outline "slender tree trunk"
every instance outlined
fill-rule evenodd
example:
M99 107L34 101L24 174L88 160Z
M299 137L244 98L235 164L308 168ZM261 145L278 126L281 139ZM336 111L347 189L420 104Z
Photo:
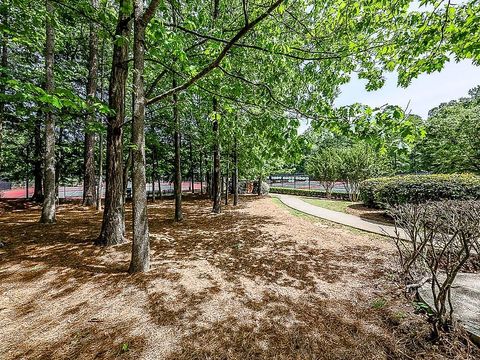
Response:
M156 192L155 185L155 178L152 174L151 181L152 179L152 202L155 202L156 201L156 197L155 190Z
M131 169L132 163L132 150L129 150L127 155L127 159L126 160L125 165L123 168L123 194L125 200L127 192L129 178L129 174ZM133 138L132 141L133 143Z
M218 108L217 99L213 97L213 106L214 114L215 118L213 122L214 147L213 152L214 173L213 175L213 198L214 196L213 211L215 213L221 213L221 182L220 157L219 131L219 126L217 114Z
M150 246L148 225L147 206L145 159L145 103L144 80L143 76L144 70L145 34L145 30L146 24L144 20L143 0L134 0L134 92L133 96L134 108L132 126L132 135L134 148L132 151L133 158L132 187L133 217L133 232L132 255L129 272L131 273L148 271L150 267Z
M43 175L42 146L41 123L40 115L35 119L34 138L34 187L33 200L37 202L43 202Z
M261 189L262 177L260 174L258 180L257 195L260 196L261 194Z
M65 128L60 126L58 138L58 143L57 141L59 151L57 151L57 159L55 169L56 169L55 174L55 189L56 199L58 202L59 196L59 184L61 176L62 169L62 165L64 160L64 154L63 145Z
M5 104L2 99L0 102L0 171L2 170L3 160L3 129L5 118ZM1 46L1 66L5 71L8 66L8 46L7 33L4 32L2 37ZM8 6L6 6L3 19L4 24L7 25L8 19ZM5 95L6 88L2 81L0 81L0 95ZM6 77L5 73L0 71L0 77L2 78Z
M159 195L159 199L162 199L163 194L162 193L161 178L161 177L159 174L158 181L158 185Z
M99 165L98 184L98 188L96 202L96 207L97 211L101 211L102 207L102 203L101 201L103 189L103 137L101 133L99 136L99 159L98 161Z
M229 186L229 163L227 160L227 166L225 178L225 205L228 205Z
M114 41L112 67L109 86L109 106L115 113L108 115L107 122L108 122L107 133L107 158L106 189L102 228L96 244L103 245L113 245L123 243L125 230L124 214L123 161L122 127L125 115L125 102L126 82L128 74L128 43L125 41ZM129 20L128 22L129 13L124 13L126 6L130 0L121 0L119 5L119 16L116 31L116 37L128 38L130 31Z
M207 169L206 174L206 192L210 199L212 199L212 191L211 176L211 172L209 168L208 170L208 165L206 160L206 165Z
M190 137L189 149L190 161L190 167L191 185L191 190L192 194L195 193L194 186L194 166L193 155L193 151L192 138Z
M200 193L202 196L204 192L203 191L203 151L200 156L199 168L200 184Z
M83 206L93 206L96 202L97 192L96 194L95 173L95 156L94 152L95 146L95 134L87 129L85 130L84 151L84 161ZM91 104L96 95L98 67L98 27L96 23L92 21L90 24L89 45L88 73L86 95L87 93L87 103ZM86 119L85 126L87 128L89 123L93 121L95 115L89 114ZM91 0L92 8L97 9L98 7L99 0Z
M180 149L181 145L180 130L180 124L178 112L177 96L175 93L173 96L173 108L174 130L174 184L175 206L175 221L180 221L183 219L182 208L182 185L181 162L181 156ZM173 87L176 87L176 81L174 78L173 83Z
M45 141L44 194L44 198L40 223L54 223L56 219L55 168L55 120L51 111L47 110L45 118ZM46 0L46 50L45 55L46 83L45 88L47 93L52 93L54 90L54 52L55 34L51 17L54 13L54 9L52 3L48 0Z
M236 206L238 205L238 177L238 162L237 143L237 139L235 136L234 150L233 163L234 161L233 180L234 201L233 205Z

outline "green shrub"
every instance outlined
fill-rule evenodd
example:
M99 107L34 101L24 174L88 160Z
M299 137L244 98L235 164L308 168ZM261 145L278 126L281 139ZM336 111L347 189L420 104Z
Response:
M388 205L393 205L409 203L420 203L428 201L445 200L476 200L480 199L480 176L469 174L433 174L429 175L407 175L369 179L362 182L360 186L360 199L368 206L384 207Z
M319 190L297 189L292 188L270 187L270 193L284 194L291 195L301 196L314 197L327 198L327 195L325 191ZM329 198L344 200L349 200L349 195L346 193L338 193L332 192Z

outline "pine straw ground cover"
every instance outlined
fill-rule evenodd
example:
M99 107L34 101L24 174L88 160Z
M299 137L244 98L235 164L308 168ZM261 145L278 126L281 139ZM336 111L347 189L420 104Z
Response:
M188 197L184 203L185 220L178 224L172 222L173 204L171 200L158 201L149 207L152 254L152 269L148 274L128 275L130 243L108 248L98 248L92 244L100 229L101 214L74 204L60 205L57 225L39 225L39 209L34 207L10 208L0 216L0 239L7 244L0 251L0 359L369 359L474 359L479 353L458 339L435 344L425 342L429 327L422 316L413 314L413 309L393 280L392 267L393 246L386 239L351 232L347 229L296 217L268 198L243 198L240 208L227 207L222 215L211 215L209 200ZM130 228L130 212L126 224Z

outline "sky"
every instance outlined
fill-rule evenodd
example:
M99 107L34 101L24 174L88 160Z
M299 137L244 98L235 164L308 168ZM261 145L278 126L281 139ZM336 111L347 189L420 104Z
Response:
M468 94L468 90L480 84L480 66L475 66L469 61L462 61L458 62L450 62L446 64L442 71L430 74L423 74L412 81L409 87L405 88L396 87L397 76L396 73L388 73L385 85L379 90L370 92L365 90L366 81L358 79L355 75L349 83L342 86L340 95L335 102L335 106L349 105L357 102L375 107L380 106L385 104L398 105L405 109L408 103L408 111L426 118L429 110L444 102L457 99Z

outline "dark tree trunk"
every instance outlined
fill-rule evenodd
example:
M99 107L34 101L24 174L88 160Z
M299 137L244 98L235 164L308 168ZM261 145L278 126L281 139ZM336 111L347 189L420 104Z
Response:
M156 201L156 197L155 190L156 192L155 185L155 178L152 174L151 181L152 179L152 202L155 202Z
M208 164L206 160L207 165L206 178L206 192L210 199L212 198L212 191L211 176L211 172L209 168L208 170Z
M129 174L131 169L132 163L132 150L129 150L125 164L125 166L123 168L123 194L125 200L127 192L129 178Z
M97 211L101 211L102 207L102 203L101 201L103 189L103 138L102 134L100 134L99 139L99 158L98 162L99 164L98 183L96 203L96 207Z
M173 108L174 130L174 185L175 207L175 221L180 221L183 219L182 208L182 184L181 161L181 152L180 121L178 111L177 96L175 93L173 96ZM173 83L173 87L176 87L176 82L174 78Z
M42 147L41 124L41 119L39 115L35 120L34 137L34 187L33 200L39 202L43 202L43 174Z
M195 193L194 186L194 168L193 153L192 138L190 137L189 149L190 161L190 167L191 185L191 192L194 193Z
M95 170L95 156L94 152L95 146L95 135L87 129L85 130L84 151L84 161L83 206L92 206L96 203L97 191L96 193ZM88 73L86 95L87 93L87 103L91 104L96 96L98 67L98 34L97 36L98 27L96 23L92 21L90 24L89 45ZM93 121L94 117L92 114L87 115L85 126L88 127L88 124ZM91 0L92 8L97 9L98 7L98 0Z
M219 124L217 114L218 108L217 99L213 97L213 109L215 118L213 122L213 127L212 127L214 138L213 161L214 165L213 182L213 213L221 213L221 186L222 178L221 180L220 161Z
M107 130L107 164L105 201L102 228L96 244L103 245L112 245L119 244L124 242L125 224L124 220L123 165L123 158L122 127L125 115L125 103L126 82L128 74L128 43L125 41L114 41L112 67L109 85L109 106L115 113L109 114L107 118L108 125ZM128 38L130 32L129 19L130 14L123 12L129 0L120 0L119 16L115 36L123 38Z
M225 178L225 205L228 205L229 186L229 163L227 160L227 166Z
M237 143L237 139L235 138L234 150L233 159L234 164L233 177L233 184L234 200L233 205L236 206L238 205L238 162Z
M199 168L200 184L200 193L202 196L204 192L203 191L203 151L200 156Z
M147 210L146 177L145 164L146 166L145 151L145 113L144 70L145 32L146 24L144 20L143 0L134 0L134 89L133 98L134 106L132 126L132 137L134 147L132 151L133 163L132 182L133 228L132 256L129 271L130 273L143 272L148 271L150 267L150 247Z
M260 196L261 194L261 190L262 176L260 175L258 179L257 195Z
M5 118L5 104L3 100L0 100L0 171L4 169L2 168L3 162L3 158L2 154L3 150L3 129ZM1 45L1 65L4 70L6 70L8 66L8 44L7 35L4 31L2 38ZM8 6L6 6L3 18L3 23L7 26L8 18ZM6 88L2 81L0 81L0 95L5 95ZM0 75L2 78L7 76L1 71Z
M55 176L55 193L58 200L59 190L59 186L62 170L62 165L64 162L64 152L63 145L65 128L64 127L60 127L58 137L58 147L59 151L57 152L57 156Z
M54 223L56 220L56 205L55 182L55 120L51 111L47 110L45 118L45 149L44 153L45 157L44 176L44 198L40 223ZM47 0L46 5L47 18L46 23L46 35L45 60L46 78L45 89L48 94L54 92L54 50L55 34L51 17L54 13L54 9L51 2Z

